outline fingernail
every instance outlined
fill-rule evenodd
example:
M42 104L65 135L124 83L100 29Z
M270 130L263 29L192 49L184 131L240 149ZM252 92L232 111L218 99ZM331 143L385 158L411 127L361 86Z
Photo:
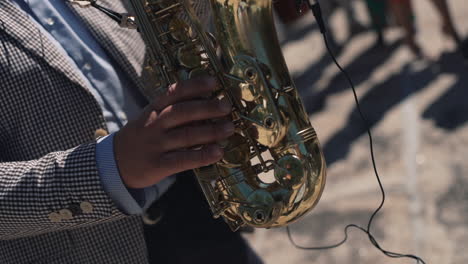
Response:
M219 105L220 111L222 111L224 113L230 113L232 108L231 104L226 100L221 100L220 102L219 100Z
M222 127L223 130L226 135L230 135L234 133L235 128L233 123L231 122L227 122L223 124Z
M221 158L223 155L223 150L218 146L212 146L211 148L211 152L214 157L217 158Z

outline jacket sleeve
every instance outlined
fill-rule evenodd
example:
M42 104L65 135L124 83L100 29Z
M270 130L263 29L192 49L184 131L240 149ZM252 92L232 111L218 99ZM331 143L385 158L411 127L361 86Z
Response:
M91 142L66 151L50 153L36 160L17 162L0 162L0 240L13 239L48 232L88 225L103 221L118 219L125 216L115 206L102 187L100 180L95 157L96 144Z

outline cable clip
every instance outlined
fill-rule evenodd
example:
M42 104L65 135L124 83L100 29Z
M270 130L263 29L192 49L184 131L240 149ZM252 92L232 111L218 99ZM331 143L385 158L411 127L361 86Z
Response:
M125 14L120 14L122 15L121 20L119 24L121 27L131 29L138 29L138 27L136 21L135 16L133 16L129 14L123 13Z
M112 19L118 23L120 27L124 28L133 29L137 29L138 31L138 28L135 17L129 14L124 13L122 14L109 9L97 4L97 0L68 0L71 4L75 4L83 8L93 7L102 12Z

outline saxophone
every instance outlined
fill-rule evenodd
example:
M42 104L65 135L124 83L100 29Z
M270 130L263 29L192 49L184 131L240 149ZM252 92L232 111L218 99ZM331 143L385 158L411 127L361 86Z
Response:
M202 5L204 0L197 0L193 3L189 0L130 0L135 12L136 22L149 50L149 56L145 73L149 80L151 93L155 95L163 91L174 82L206 75L216 77L220 88L212 95L221 98L227 98L233 106L232 118L237 132L222 144L225 151L223 159L215 164L193 170L216 219L222 216L233 231L245 225L266 228L286 225L296 220L310 210L317 204L325 184L326 166L316 133L309 120L287 68L276 34L272 13L272 0L209 0L216 30L216 37L204 31L193 5Z

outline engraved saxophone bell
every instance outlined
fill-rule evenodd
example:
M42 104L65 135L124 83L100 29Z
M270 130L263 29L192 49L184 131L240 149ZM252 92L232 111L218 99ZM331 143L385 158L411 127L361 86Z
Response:
M202 189L215 217L223 216L233 231L244 225L267 228L286 225L296 220L315 206L323 191L326 175L325 161L316 135L286 66L276 34L272 13L272 0L210 0L214 23L216 28L216 42L204 32L190 0L130 0L136 12L137 22L150 51L150 58L146 73L152 85L148 94L155 94L174 82L207 74L216 77L221 87L216 96L229 99L233 106L232 119L236 127L236 133L223 143L225 151L223 159L215 164L194 170ZM215 43L219 45L223 59L223 63L218 59ZM271 180L265 181L263 174L271 175Z

